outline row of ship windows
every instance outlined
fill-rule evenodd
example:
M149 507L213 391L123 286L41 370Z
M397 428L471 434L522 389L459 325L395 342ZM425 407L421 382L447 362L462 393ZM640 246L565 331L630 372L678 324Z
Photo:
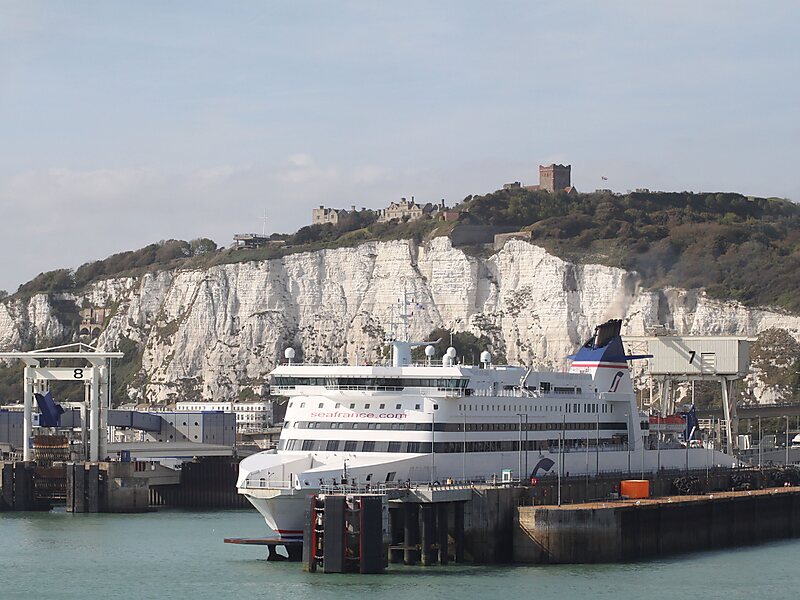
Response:
M566 413L613 413L613 405L609 404L589 403L572 403L561 406L548 404L517 405L483 404L468 404L464 403L458 405L458 410L462 412L484 411L502 411L543 412L563 412L566 405ZM360 410L368 410L372 407L372 403L365 403ZM394 410L403 410L403 403L395 403ZM349 410L357 410L356 403L349 403ZM386 408L386 403L378 403L377 408L382 410ZM306 401L301 401L298 408L306 408ZM334 407L338 409L345 408L342 404L337 402ZM319 402L316 408L323 409L325 402ZM421 410L421 404L414 404L414 410ZM288 408L294 407L294 401L288 403Z
M569 403L565 405L567 413L602 413L613 412L613 404L585 403Z
M468 385L469 379L447 378L429 378L425 379L413 378L337 377L293 377L275 376L274 381L275 385L279 387L292 388L298 386L322 386L328 388L359 388L382 389L394 391L402 390L406 387L418 387L437 388L441 390L456 389L463 389Z
M493 452L532 451L544 450L555 451L562 449L595 447L599 445L597 439L549 439L545 440L486 440L461 442L457 441L435 442L435 453ZM403 453L431 453L431 442L368 441L350 440L313 440L283 439L279 442L278 450L295 451L325 451ZM600 438L599 446L624 445L626 436L616 436L612 438Z
M363 410L367 410L371 408L371 403L366 403L362 405ZM404 407L400 402L395 405L395 410L400 410ZM386 403L381 403L376 406L380 409L386 409ZM299 404L299 408L305 408L307 403L302 400ZM357 408L355 403L349 403L349 409L353 410ZM344 408L342 404L337 402L334 407L337 409ZM414 410L419 410L422 408L420 404L414 404ZM324 408L324 402L319 402L317 408L321 409ZM292 408L295 402L289 402L288 408ZM438 406L433 407L438 409Z
M298 386L319 386L331 389L368 389L390 391L402 391L405 387L416 388L435 388L441 391L454 390L464 390L466 395L471 395L475 391L467 388L470 379L446 378L427 379L413 378L372 378L340 377L294 377L276 376L273 383L280 388L294 388ZM582 395L582 388L570 386L553 386L548 382L540 382L540 392L547 394L559 394ZM503 389L510 390L517 386L505 385ZM536 386L531 386L526 389L536 391Z
M613 405L609 404L589 403L569 403L564 405L548 404L513 405L487 404L467 404L463 403L458 405L459 411L465 412L476 411L502 411L537 412L556 412L579 413L597 413L602 414L613 413Z
M286 421L283 428L310 429L388 430L403 431L431 431L433 425L436 432L464 432L465 423L458 422L425 423L367 422L340 422ZM574 430L587 431L606 430L627 430L626 422L580 422L566 423L562 422L540 423L526 423L514 422L512 423L466 423L466 431L553 431Z

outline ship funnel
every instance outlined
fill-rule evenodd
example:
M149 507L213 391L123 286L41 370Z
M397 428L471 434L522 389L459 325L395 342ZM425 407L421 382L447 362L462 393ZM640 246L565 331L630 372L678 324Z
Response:
M620 319L612 319L595 328L595 333L593 343L595 349L604 347L613 339L620 336L622 320Z

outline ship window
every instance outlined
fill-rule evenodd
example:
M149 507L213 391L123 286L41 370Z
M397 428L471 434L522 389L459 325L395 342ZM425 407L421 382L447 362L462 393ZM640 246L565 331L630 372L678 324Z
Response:
M289 428L291 427L291 423L290 421L286 421L284 424L284 428Z
M374 451L375 443L374 441L364 441L362 451L366 452L370 452Z
M364 406L365 409L369 409L370 408L370 404L368 403L367 402Z
M318 405L318 408L321 408L319 409L323 408L324 404L325 403L320 402Z
M402 404L401 406L401 404L396 404L396 408L397 410L401 409Z
M394 481L395 475L396 477L396 472L390 472L386 474L385 482L390 482Z
M305 402L301 402L300 404L300 408L304 408L305 406Z
M415 410L420 410L421 407L420 404L415 404Z
M393 441L388 443L388 452L390 452L397 453L401 451L401 442L397 441Z
M551 386L549 382L541 382L540 387L541 387L541 391L545 393L549 393L551 388Z
M328 440L327 444L326 445L326 450L329 451L337 451L339 446L340 442L339 440Z
M383 403L379 405L380 410L381 409L384 409L385 407L385 403L384 405Z
M355 403L351 403L349 406L350 409L355 409Z
M314 441L312 440L303 440L302 443L301 450L311 450L313 447Z
M347 440L346 442L345 440L345 445L344 450L348 452L352 452L356 451L357 446L358 442L354 440Z

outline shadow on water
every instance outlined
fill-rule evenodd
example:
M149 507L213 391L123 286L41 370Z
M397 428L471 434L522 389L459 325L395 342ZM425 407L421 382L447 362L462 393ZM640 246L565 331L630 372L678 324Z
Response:
M265 524L256 511L194 511L172 510L130 515L72 515L59 510L48 513L5 513L0 516L0 598L10 600L49 597L64 599L170 598L221 599L241 597L320 600L368 597L378 599L418 599L498 600L498 594L510 598L552 597L562 599L618 600L689 593L702 599L749 600L755 595L761 600L783 599L793 595L797 580L795 558L800 550L800 541L792 540L734 549L681 555L640 563L585 565L455 565L430 567L391 565L386 575L305 573L299 563L267 562L265 547L223 544L223 538L264 536Z

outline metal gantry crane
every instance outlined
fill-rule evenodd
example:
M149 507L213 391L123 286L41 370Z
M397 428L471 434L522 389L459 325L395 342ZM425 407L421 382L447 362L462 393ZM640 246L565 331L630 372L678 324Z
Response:
M84 384L84 408L81 412L84 437L87 430L86 414L88 411L88 460L96 462L105 458L105 447L107 440L107 410L111 407L110 388L110 373L111 359L122 359L124 354L120 352L105 352L83 343L76 343L25 352L16 351L0 353L0 359L21 359L25 365L23 376L23 435L24 439L23 456L24 461L32 460L33 404L34 393L47 391L49 381L72 381ZM52 366L63 361L72 362L70 366Z

